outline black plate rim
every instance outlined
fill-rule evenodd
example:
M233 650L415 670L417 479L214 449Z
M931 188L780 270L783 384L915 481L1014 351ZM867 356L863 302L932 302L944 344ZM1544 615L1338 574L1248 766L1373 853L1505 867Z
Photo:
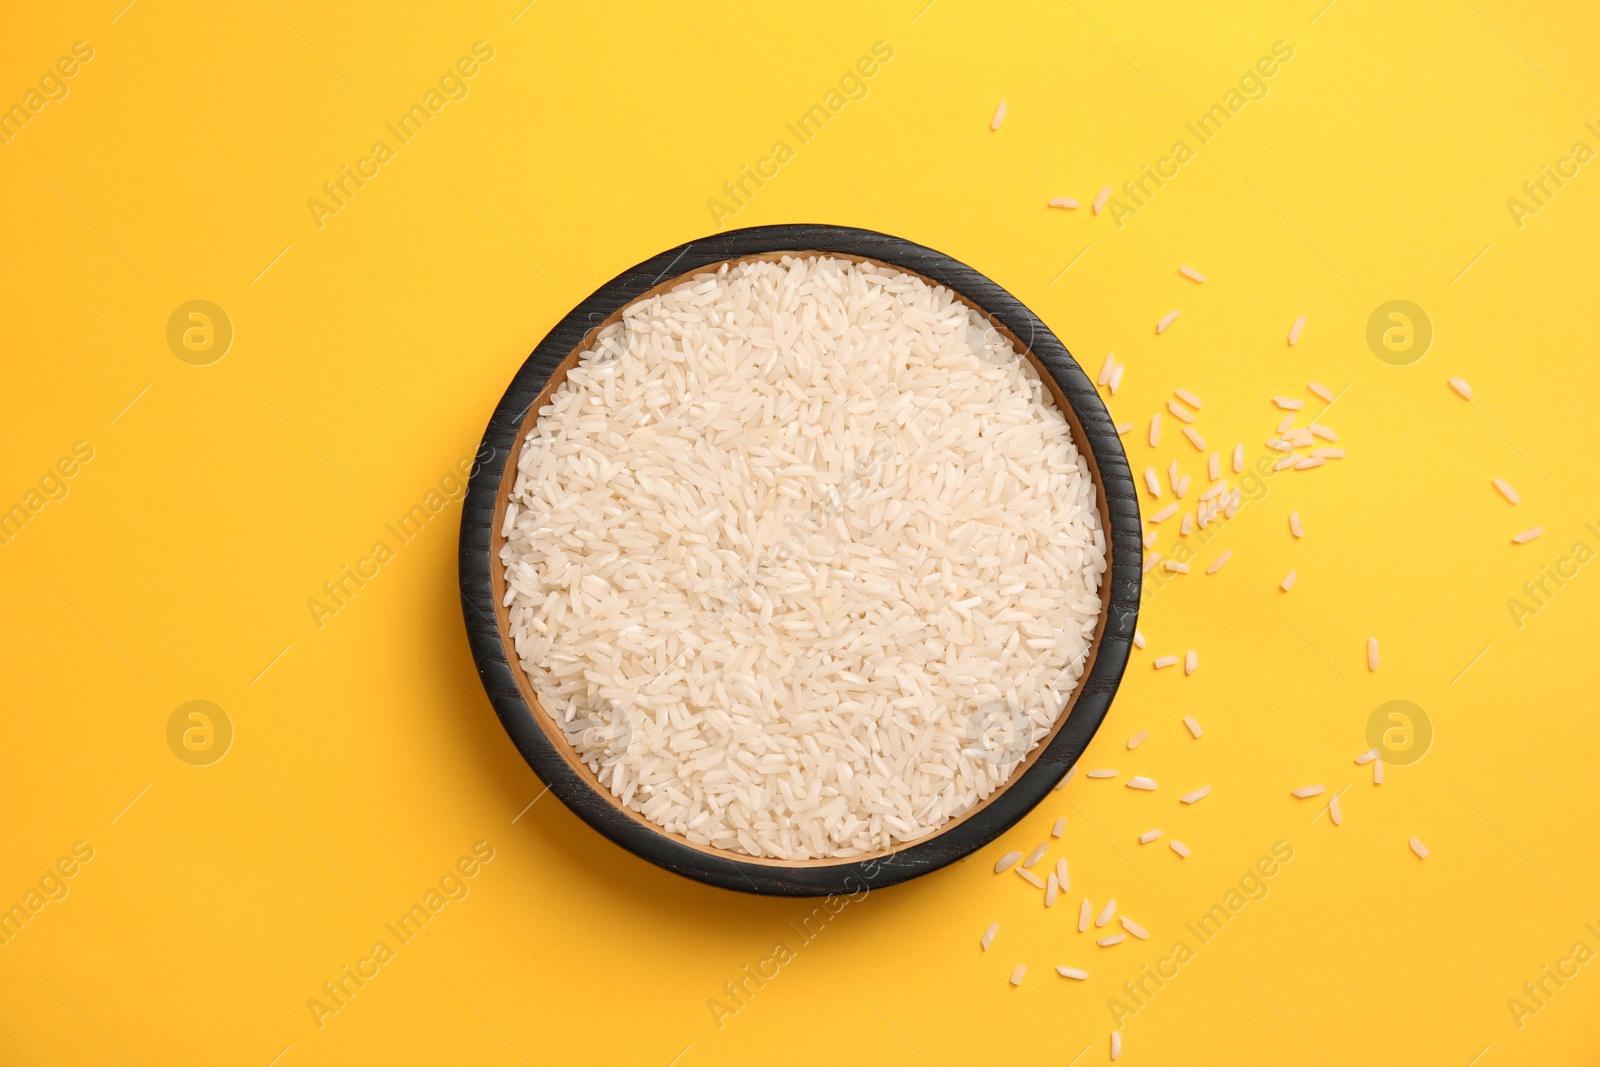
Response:
M1140 520L1136 484L1112 420L1092 381L1045 323L1007 290L966 264L933 249L875 231L824 224L784 224L727 231L679 245L622 272L577 305L538 344L516 372L487 426L471 473L460 525L459 562L463 618L482 684L506 732L537 776L580 818L621 847L672 872L730 890L786 896L849 894L899 883L962 859L994 840L1035 808L1073 767L1103 721L1126 668L1137 621L1141 583ZM872 259L920 274L960 294L1028 344L1069 400L1100 472L1110 523L1111 566L1103 587L1106 622L1092 666L1082 679L1067 720L1032 764L973 816L889 854L806 867L787 867L726 858L691 848L623 814L572 769L533 716L516 683L518 666L507 661L496 619L491 581L491 526L504 469L520 445L516 438L526 413L556 367L594 326L663 280L730 259L783 251L833 252Z

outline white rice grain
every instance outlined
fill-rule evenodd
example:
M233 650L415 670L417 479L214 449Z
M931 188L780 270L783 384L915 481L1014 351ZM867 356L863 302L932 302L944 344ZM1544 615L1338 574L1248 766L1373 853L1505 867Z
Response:
M1151 447L1155 447L1159 446L1161 435L1161 415L1158 413L1152 417L1149 425L1148 442Z
M1522 544L1528 543L1538 538L1543 532L1542 526L1536 526L1512 536L1513 543Z
M1283 592L1287 592L1291 590L1295 584L1297 576L1297 569L1291 569L1291 571L1284 577L1280 583L1280 588Z
M1211 786L1207 785L1183 795L1180 799L1183 804L1193 804L1204 798L1210 794Z
M855 856L894 849L927 836L997 792L1050 732L1075 695L1099 618L1106 554L1093 481L1066 420L1028 360L951 291L891 268L815 254L714 266L631 305L599 332L540 410L519 451L504 549L509 636L540 706L593 774L635 815L700 847L786 861ZM1022 740L1002 760L967 728L984 704L1015 707Z
M1095 922L1095 926L1104 928L1116 914L1116 900L1113 898L1107 902L1096 917Z
M1126 743L1127 749L1131 750L1136 748L1148 738L1149 734L1149 729L1141 729L1131 736Z
M1090 899L1086 898L1081 903L1078 927L1080 933L1087 931L1092 920L1092 905Z
M1048 206L1054 208L1058 208L1071 210L1079 207L1079 201L1073 197L1061 196L1051 197L1047 202Z
M1510 503L1515 505L1520 503L1520 496L1514 488L1505 480L1497 477L1492 479L1492 483L1498 492Z
M1205 275L1186 265L1180 265L1180 273L1199 283L1203 283L1207 280Z
M1040 842L1027 856L1023 861L1022 866L1025 868L1031 868L1036 865L1044 856L1048 848L1048 842Z
M1300 315L1293 321L1288 334L1288 343L1291 347L1298 342L1306 324L1306 315Z
M1142 776L1135 776L1129 780L1126 784L1128 788L1147 791L1153 791L1157 789L1158 785L1156 781L1150 778Z
M1339 796L1336 794L1330 797L1328 808L1329 815L1333 824L1337 826L1342 824L1342 813L1339 801Z
M1185 675L1192 675L1198 669L1198 655L1196 650L1188 650L1185 657Z
M1378 639L1375 637L1369 637L1366 644L1367 662L1370 671L1375 671L1379 669L1380 656Z
M993 942L1000 928L998 921L992 921L987 927L981 939L981 946L984 951L988 950Z
M1015 872L1022 878L1037 888L1041 889L1045 888L1045 882L1029 870L1022 867L1016 867Z
M1450 377L1448 382L1452 389L1458 393L1464 399L1471 400L1473 395L1472 387L1463 379L1459 377Z
M1193 738L1199 739L1203 735L1203 731L1197 720L1191 716L1186 716L1182 719L1186 727L1190 732Z
M1044 904L1047 907L1053 907L1056 901L1060 888L1059 880L1057 876L1053 871L1047 875L1045 891Z
M1162 831L1158 828L1141 833L1138 841L1142 844L1147 844L1156 840L1162 836Z
M1307 389L1321 399L1330 403L1334 401L1335 396L1331 390L1317 382L1313 381L1308 383Z
M1304 534L1302 523L1299 512L1295 510L1290 512L1289 517L1289 525L1292 535L1296 538L1302 538Z
M994 112L990 125L991 131L998 131L1006 117L1007 109L1007 105L1005 100L1001 99Z
M1409 845L1412 851L1417 855L1419 859L1425 859L1430 855L1430 851L1417 837L1413 836L1409 840Z
M1161 669L1175 665L1180 661L1177 656L1170 655L1158 657L1152 662L1155 669Z
M1067 821L1065 815L1057 819L1054 824L1051 832L1053 837L1058 838L1062 837L1065 831ZM1064 860L1059 862L1065 862Z
M1119 917L1119 921L1125 930L1142 940L1148 940L1150 936L1149 932L1141 925L1124 915Z
M1191 854L1191 850L1186 845L1179 841L1173 840L1168 845L1181 857L1186 858Z
M1292 791L1293 796L1299 798L1307 798L1318 795L1324 792L1327 787L1323 784L1316 784L1297 788Z
M1156 330L1157 334L1165 332L1181 313L1179 309L1174 309L1165 314L1158 323Z
M1098 938L1096 942L1100 947L1110 947L1120 943L1126 939L1126 935L1122 933L1118 933Z
M1026 964L1018 964L1014 969L1010 978L1010 984L1015 987L1021 985L1027 970Z
M1109 199L1112 193L1112 187L1108 185L1102 188L1097 194L1093 202L1093 210L1095 214L1101 213Z
M1374 748L1367 751L1355 757L1355 763L1359 765L1363 765L1372 761L1378 758L1378 750Z
M1009 851L999 858L995 863L994 870L996 874L1002 873L1016 864L1024 855L1019 851Z
M1070 967L1062 965L1057 965L1056 970L1061 976L1077 980L1087 980L1089 977L1089 972L1085 970Z
M1207 568L1206 574L1214 574L1221 570L1231 559L1232 553L1231 549L1224 549L1217 557Z

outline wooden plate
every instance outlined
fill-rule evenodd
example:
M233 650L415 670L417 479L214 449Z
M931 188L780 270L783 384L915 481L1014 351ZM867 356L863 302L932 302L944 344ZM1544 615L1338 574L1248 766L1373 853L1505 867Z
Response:
M734 230L670 249L624 272L579 304L537 346L512 381L487 426L464 504L460 542L460 573L464 620L484 687L506 731L534 771L569 808L616 844L669 870L716 886L755 893L799 896L857 893L903 881L958 860L993 840L1037 805L1075 763L1104 718L1125 669L1136 624L1141 584L1140 518L1135 483L1112 421L1093 384L1060 341L1026 306L984 275L937 251L877 232L824 225L795 224ZM1104 607L1079 687L1052 730L992 796L927 836L885 852L839 860L786 861L758 858L690 842L625 809L577 755L538 700L509 638L500 531L521 445L543 405L599 329L618 319L624 306L724 261L816 252L885 264L947 287L989 319L1034 365L1065 415L1098 489L1102 528L1108 532L1109 568L1101 590Z

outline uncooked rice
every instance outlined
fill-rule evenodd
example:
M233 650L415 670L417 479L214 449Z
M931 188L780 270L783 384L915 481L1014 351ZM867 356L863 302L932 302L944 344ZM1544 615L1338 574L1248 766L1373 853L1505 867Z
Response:
M799 859L864 855L924 837L998 790L1051 729L1078 686L1100 609L1107 550L1088 467L1031 362L952 292L891 268L815 255L725 264L631 305L596 337L539 413L523 447L502 533L511 636L541 703L594 774L627 808L691 842L760 857ZM985 714L1013 733L998 751L983 732Z

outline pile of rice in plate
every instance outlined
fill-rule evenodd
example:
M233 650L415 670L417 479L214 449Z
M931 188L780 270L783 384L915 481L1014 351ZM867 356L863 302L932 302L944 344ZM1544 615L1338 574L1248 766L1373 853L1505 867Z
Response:
M539 413L522 449L502 529L506 603L517 653L543 708L599 779L626 807L692 843L773 860L860 856L924 837L996 791L1051 729L1079 683L1097 621L1107 553L1093 483L1064 418L1028 360L951 291L886 266L806 254L722 265L633 304L600 333Z

